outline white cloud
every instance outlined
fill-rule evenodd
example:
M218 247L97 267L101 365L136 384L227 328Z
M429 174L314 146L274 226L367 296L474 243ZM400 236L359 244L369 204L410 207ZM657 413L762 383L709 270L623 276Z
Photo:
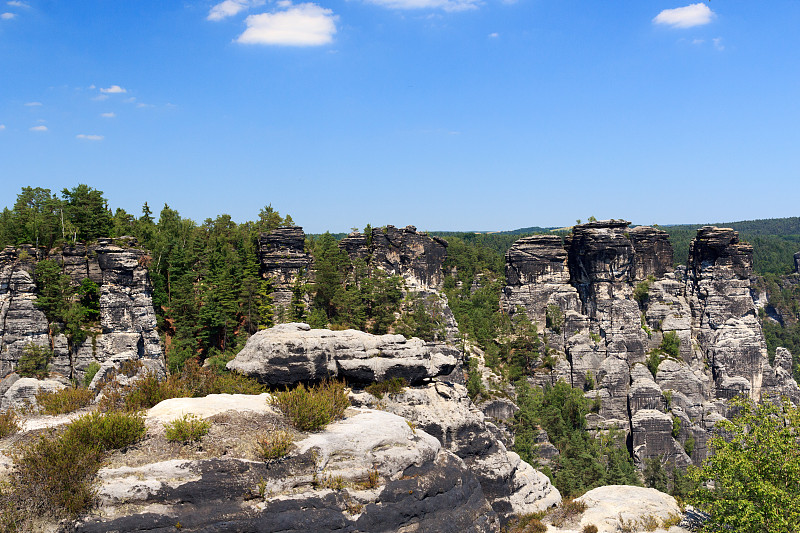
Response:
M226 0L213 6L210 11L207 20L218 21L235 15L252 7L259 6L265 4L265 0Z
M7 5L15 7L23 8L27 8L30 6L29 5L21 1L15 0L11 0L7 2Z
M713 38L712 41L715 48L719 51L724 51L725 47L722 43L722 38Z
M104 118L115 118L116 116L117 115L113 112L105 112L100 114L100 116Z
M497 38L499 37L499 33L495 32L488 34L489 39L490 38Z
M653 23L665 25L675 28L686 28L703 25L710 23L716 14L704 3L697 3L683 7L663 10L653 19Z
M133 103L136 101L136 97L130 97L123 100L124 103Z
M127 93L127 90L118 85L114 85L106 89L100 88L101 93L114 94L120 94Z
M267 13L248 16L246 20L247 28L237 39L239 43L296 46L309 46L322 45L331 43L336 32L336 21L338 17L330 10L312 3L304 3L294 6L289 2L284 0L277 3L285 10L272 13Z
M703 39L694 39L692 42L693 45L700 45L704 43L706 41Z
M141 103L137 103L136 106L138 108L147 108L156 107L152 104L148 104L144 103L139 102Z
M42 106L42 103L37 101L33 101L35 102L28 102L24 104L25 106L30 107L35 107Z
M4 124L0 124L0 131L4 130L5 129L5 125Z
M4 12L0 17L1 18L4 20L8 20L13 19L16 15L16 14L8 12Z
M101 94L92 98L93 100L98 101L103 101L109 98L110 97L106 94Z
M37 132L44 132L48 131L48 130L47 126L43 125L38 125L40 126L36 126L29 128L30 131Z
M79 134L75 137L82 140L99 141L104 140L104 136L100 135L86 134Z

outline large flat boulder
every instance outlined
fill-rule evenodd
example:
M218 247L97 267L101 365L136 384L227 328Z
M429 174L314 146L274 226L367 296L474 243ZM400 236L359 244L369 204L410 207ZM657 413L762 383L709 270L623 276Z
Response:
M329 378L341 378L353 383L367 383L395 378L403 378L410 383L420 383L427 379L448 374L455 368L461 355L456 348L444 344L428 343L417 338L407 339L401 335L375 335L354 330L336 331L325 329L312 329L307 324L290 323L278 325L254 334L235 358L227 364L227 368L255 378L264 383L274 386L286 385Z

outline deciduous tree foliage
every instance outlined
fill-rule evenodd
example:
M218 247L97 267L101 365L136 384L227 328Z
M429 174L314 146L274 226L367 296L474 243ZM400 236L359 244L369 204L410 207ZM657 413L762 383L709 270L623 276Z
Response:
M800 411L787 400L756 404L746 398L739 397L731 400L731 405L738 413L730 419L717 423L711 445L713 452L700 469L690 472L690 476L704 486L690 495L690 502L712 515L702 530L709 532L774 533L796 533L800 519L800 415Z

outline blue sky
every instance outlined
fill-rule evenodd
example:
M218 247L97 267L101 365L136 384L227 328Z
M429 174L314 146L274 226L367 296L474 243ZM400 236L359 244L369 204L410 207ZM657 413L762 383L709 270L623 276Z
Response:
M800 6L797 0L684 2L645 0L610 2L559 0L323 0L313 2L261 0L196 1L1 0L0 15L0 206L11 206L22 186L42 186L56 191L82 183L103 190L111 205L138 215L145 200L157 214L164 202L197 221L228 212L237 222L255 218L266 203L291 216L309 232L342 231L371 224L415 225L425 230L501 230L532 226L568 226L579 218L625 218L639 224L700 223L798 215L800 166Z

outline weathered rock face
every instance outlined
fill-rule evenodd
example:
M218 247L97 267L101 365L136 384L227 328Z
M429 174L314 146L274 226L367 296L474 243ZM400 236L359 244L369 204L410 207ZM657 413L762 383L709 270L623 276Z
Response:
M401 393L388 396L378 401L366 392L355 399L369 405L381 405L383 409L404 417L426 432L436 437L444 447L464 461L467 467L478 479L488 500L504 524L511 516L541 511L558 504L561 499L559 492L542 473L534 469L514 452L508 450L496 436L497 430L471 402L464 386L457 384L437 382L421 388L407 388Z
M53 335L44 313L35 306L37 289L34 282L36 252L30 247L6 248L0 256L0 376L6 375L14 369L25 346L32 343L53 350L51 370L65 379L82 379L85 370L92 361L102 362L119 353L128 352L135 358L162 360L163 355L157 330L147 269L148 258L144 251L134 248L136 241L131 238L99 239L97 244L69 246L59 253L51 254L49 258L62 264L64 272L70 276L76 284L87 278L98 284L100 289L100 332L88 338L83 344L70 348L64 335Z
M651 276L661 278L668 272L672 271L673 259L673 250L666 232L645 226L639 226L628 231L635 252L634 259L634 279L643 280Z
M282 419L263 402L245 412L237 408L242 399L218 397L166 401L181 403L173 408L156 406L147 419L149 441L111 459L111 465L100 470L98 492L102 512L75 525L78 532L135 531L175 531L178 522L182 531L225 532L389 531L498 532L498 519L484 497L480 484L457 457L443 449L437 440L394 414L372 410L348 410L346 418L313 435L300 434L288 457L272 462L257 461L243 441L254 440L251 427L274 428ZM211 431L202 450L189 460L168 455L169 446L159 447L160 426L165 412L177 411L211 418ZM216 447L227 450L224 456L217 456L208 449ZM374 484L366 483L372 473L379 477ZM228 412L220 413L220 406L228 405ZM145 454L138 449L156 450Z
M266 279L271 279L273 284L273 304L276 310L276 317L280 318L283 314L287 313L292 299L292 286L299 277L308 276L313 262L313 256L305 251L305 235L301 226L278 228L269 233L261 233L259 240L259 258L261 275Z
M17 248L7 247L0 255L0 376L5 376L13 371L25 347L30 344L50 348L49 326L44 313L35 307L36 297L36 289L33 277L36 253L31 246Z
M429 236L425 233L417 232L413 225L400 229L388 224L385 228L373 228L370 238L358 232L352 233L340 242L339 246L348 253L351 259L359 258L367 260L370 266L379 268L391 275L399 275L403 277L408 288L416 291L441 289L443 282L442 264L446 258L447 242L441 238Z
M399 377L406 379L410 383L415 383L452 372L462 357L456 348L443 344L425 342L417 338L407 339L401 335L375 335L354 330L334 331L323 329L311 329L307 324L290 323L276 326L254 334L235 358L227 364L227 368L252 376L272 386L285 385L331 378L339 378L355 383L369 383Z
M649 531L677 533L687 533L689 529L673 526L667 530L665 524L672 523L682 515L680 506L673 497L650 488L628 486L613 485L595 488L577 499L586 505L586 509L575 521L570 529L554 528L548 525L548 530L556 533L578 531L590 525L594 525L599 533L615 533L621 531Z
M570 276L567 266L567 253L560 237L553 235L534 235L516 241L506 254L506 276L507 284L503 293L503 305L508 312L514 312L519 307L524 308L532 320L544 325L548 305L555 305L564 310L580 310L580 302L576 289L569 284Z
M628 230L626 221L613 220L577 225L562 247L557 236L539 236L520 239L506 254L507 285L500 302L511 315L520 307L548 334L549 346L562 354L552 373L552 379L562 378L579 387L585 387L589 376L598 386L586 396L600 398L600 413L592 419L593 428L617 427L631 433L631 452L640 463L647 457L663 457L680 466L706 458L709 429L725 413L724 400L742 392L760 400L765 394L785 394L800 400L798 387L787 370L783 351L774 368L768 365L766 347L751 293L752 246L739 242L736 231L708 226L699 230L690 250L687 266L672 273L672 251L665 232L644 226ZM642 363L660 346L667 332L676 334L679 342L677 357L662 357L655 377ZM552 317L554 308L561 313L560 327L546 328L548 314ZM677 436L673 437L673 419L681 424Z
M800 252L794 254L794 272L798 274L800 274Z

